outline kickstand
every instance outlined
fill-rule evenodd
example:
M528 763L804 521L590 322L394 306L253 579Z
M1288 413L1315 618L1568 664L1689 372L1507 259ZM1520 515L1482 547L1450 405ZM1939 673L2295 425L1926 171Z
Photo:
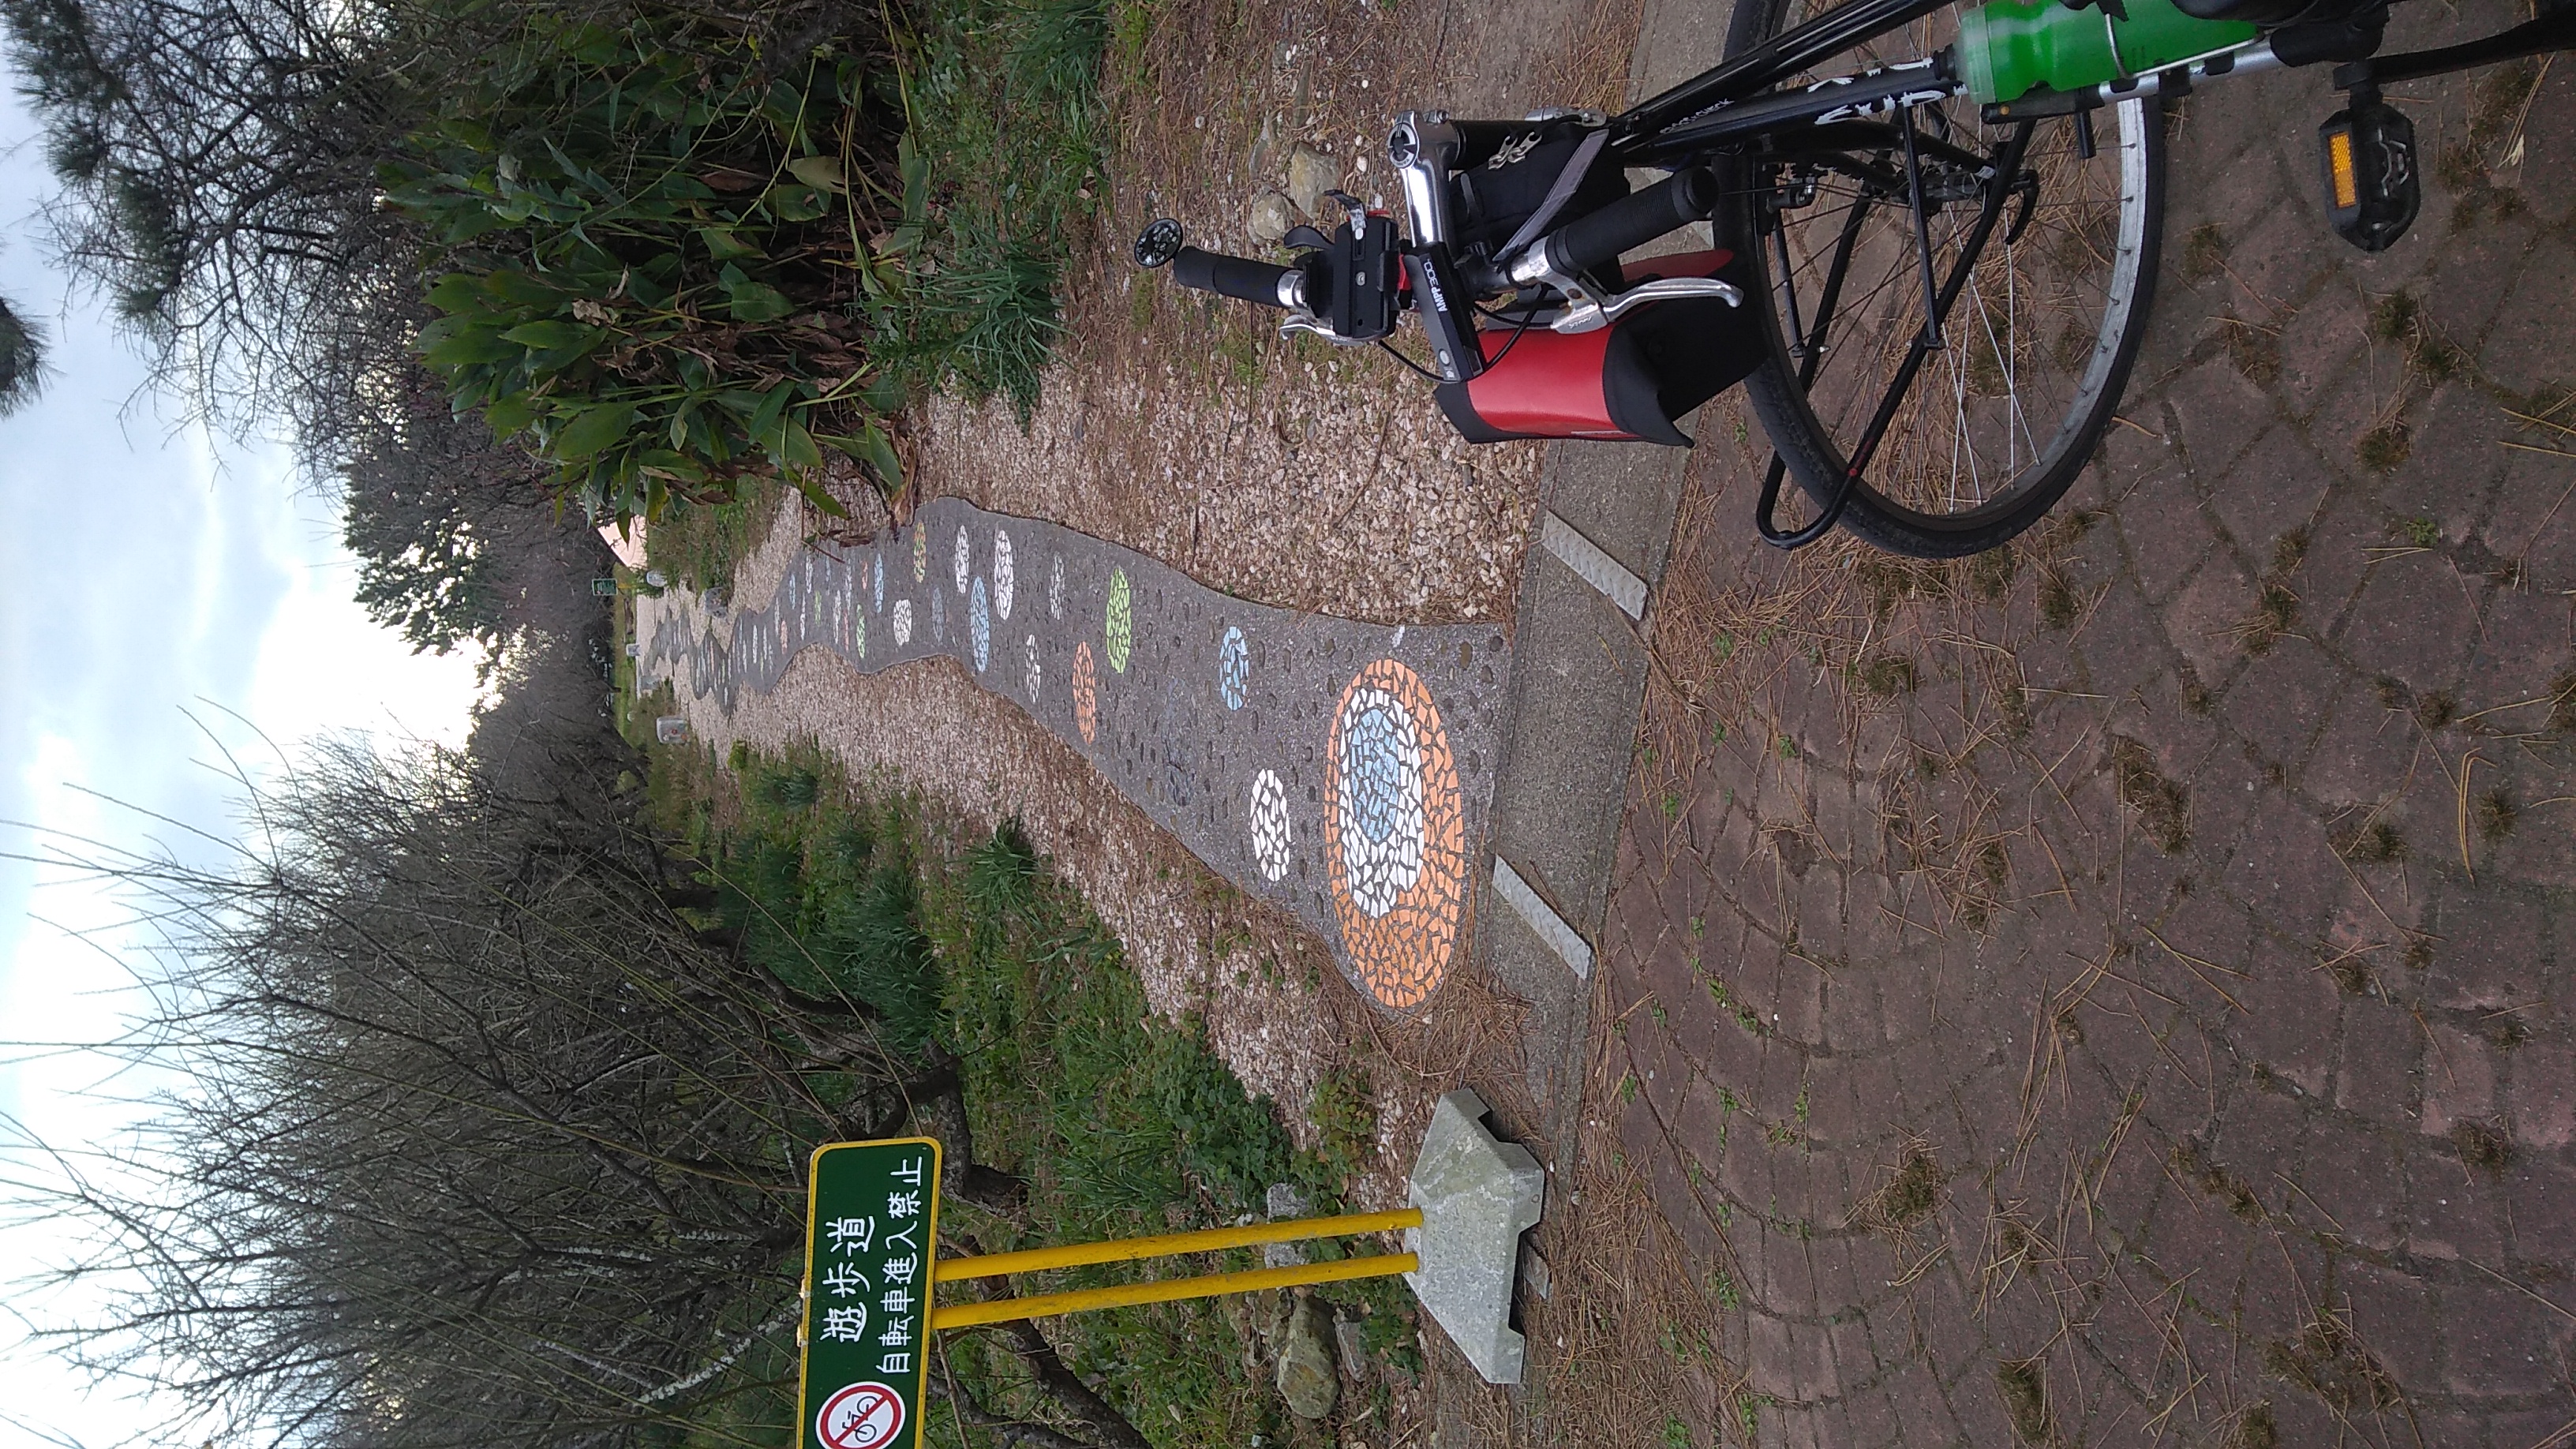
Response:
M1831 501L1816 519L1796 530L1782 530L1774 521L1785 472L1785 462L1776 452L1770 463L1756 509L1755 523L1760 536L1768 543L1785 551L1801 548L1819 540L1835 527L1858 486L1859 479L1856 471L1847 474Z

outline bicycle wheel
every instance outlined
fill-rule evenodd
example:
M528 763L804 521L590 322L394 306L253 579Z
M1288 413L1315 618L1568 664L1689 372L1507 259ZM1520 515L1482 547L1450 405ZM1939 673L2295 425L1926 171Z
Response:
M1962 95L1915 109L1914 149L1927 215L1919 233L1909 199L1903 114L1855 118L1773 140L1739 163L1716 221L1722 244L1758 259L1764 288L1746 300L1771 331L1770 359L1745 382L1749 398L1789 476L1822 508L1859 466L1842 526L1880 548L1917 557L1959 557L1996 547L2031 526L2055 504L2088 461L2116 409L2142 338L2153 291L2163 213L2164 142L2160 101L2137 98L2095 111L2087 124L2065 117L1988 126ZM1910 62L1955 38L1956 6L1834 58L1837 71ZM1824 7L1811 0L1739 0L1726 45L1732 57ZM1934 347L1926 346L1924 319L1950 295ZM2008 192L1987 215L1994 186Z

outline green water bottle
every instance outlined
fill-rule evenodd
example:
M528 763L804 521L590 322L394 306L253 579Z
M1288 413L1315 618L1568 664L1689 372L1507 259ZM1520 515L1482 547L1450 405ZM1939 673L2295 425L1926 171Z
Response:
M2128 76L2145 74L2253 39L2260 31L2248 22L2201 20L2185 14L2169 0L2126 0L2127 19L2115 19L2098 8L2072 9L2060 0L1995 0L1962 15L1953 57L1957 74L1979 104L2014 101L2038 87L2070 92Z

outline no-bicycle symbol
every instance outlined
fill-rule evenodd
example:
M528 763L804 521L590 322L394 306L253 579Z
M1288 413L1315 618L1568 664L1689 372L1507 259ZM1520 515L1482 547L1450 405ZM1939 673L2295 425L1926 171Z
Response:
M801 1449L918 1449L924 1428L922 1410L932 1308L940 1154L935 1140L911 1139L823 1145L811 1159L801 1376Z
M906 1418L903 1400L896 1390L882 1383L865 1382L844 1387L826 1400L817 1417L815 1432L828 1449L881 1449L894 1441Z

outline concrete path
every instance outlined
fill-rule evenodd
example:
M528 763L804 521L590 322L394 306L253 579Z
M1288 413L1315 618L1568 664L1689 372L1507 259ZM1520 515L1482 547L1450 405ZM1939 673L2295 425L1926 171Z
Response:
M1351 981L1392 1011L1420 1012L1448 972L1467 930L1469 899L1480 871L1512 656L1495 625L1389 628L1251 605L1216 592L1147 557L1051 524L995 515L943 498L871 547L805 549L765 609L725 611L681 595L641 601L642 687L670 682L729 711L774 687L801 650L826 649L863 674L945 654L1056 734L1209 866L1245 892L1283 906L1330 944Z
M1688 1409L1697 1439L1861 1448L1963 1444L2555 1446L2576 1441L2576 726L2576 440L2568 314L2576 295L2576 79L2559 66L2531 104L2469 82L2404 96L2439 170L2415 236L2375 260L2343 248L2320 217L2310 148L2325 83L2308 73L2204 90L2177 129L2163 296L2126 417L2058 523L2003 564L1927 568L1823 550L1784 561L1746 533L1759 449L1710 443L1647 626L1655 676L1601 949L1613 1066L1603 1101L1728 1326L1722 1353L1750 1376L1742 1395ZM2400 26L2447 34L2449 16L2412 6ZM2502 6L2467 3L2462 28L2505 18Z

